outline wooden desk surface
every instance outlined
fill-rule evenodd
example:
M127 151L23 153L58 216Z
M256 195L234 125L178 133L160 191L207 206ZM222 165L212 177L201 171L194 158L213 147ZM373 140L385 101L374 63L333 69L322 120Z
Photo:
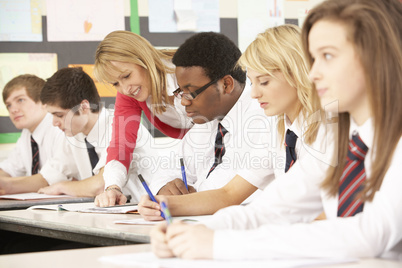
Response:
M124 245L138 243L149 243L149 232L152 226L115 224L114 220L129 220L141 217L139 215L129 214L106 214L84 213L64 211L36 210L12 210L8 211L0 211L0 229L4 230L30 234L95 245L105 246Z
M93 248L85 249L65 250L45 252L35 253L16 254L6 255L0 255L0 267L5 268L55 268L53 267L62 268L84 267L87 268L102 268L111 267L115 268L122 267L129 267L116 264L111 264L99 261L99 258L103 256L125 254L150 251L152 247L148 244L146 245L133 245ZM354 263L332 265L320 266L318 267L337 268L400 268L402 263L393 261L377 259L364 259ZM133 268L137 266L129 266Z
M0 199L0 211L2 210L21 209L25 209L32 206L39 205L63 204L69 203L93 202L95 198L89 197L78 197L66 196L62 196L59 198L42 199L24 200L2 199Z

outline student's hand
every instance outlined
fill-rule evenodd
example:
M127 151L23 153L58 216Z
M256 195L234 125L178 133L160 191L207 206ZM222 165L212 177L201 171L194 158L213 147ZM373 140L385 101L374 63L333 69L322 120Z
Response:
M9 189L9 185L11 181L10 182L10 177L6 177L0 176L0 195L8 194L9 192L8 187Z
M148 221L160 221L164 219L161 216L161 208L159 204L154 202L150 199L148 195L143 195L138 205L138 211L143 218ZM158 196L154 197L156 198L158 202L160 201Z
M181 179L178 178L174 180L169 182L163 187L159 190L158 195L181 195L196 192L195 188L189 185L188 184L188 189L190 190L187 190L184 183Z
M166 235L167 243L169 248L175 256L185 259L212 259L213 255L213 243L214 231L201 224L194 225L188 224L181 222L174 222L167 228Z
M111 190L106 190L102 193L96 196L95 201L95 205L101 207L105 207L117 205L124 205L127 201L127 200L126 196L119 191L115 189L109 189Z
M65 193L61 190L62 182L60 182L49 186L41 188L38 191L38 193L42 194L55 195L61 195Z
M166 237L166 233L167 223L163 222L153 227L150 233L151 243L152 250L155 255L160 258L167 258L174 257L173 253L169 248L167 244Z

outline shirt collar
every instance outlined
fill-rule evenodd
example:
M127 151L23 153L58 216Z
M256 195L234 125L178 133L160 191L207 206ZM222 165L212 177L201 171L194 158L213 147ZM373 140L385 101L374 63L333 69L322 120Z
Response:
M100 112L99 111L98 119L93 127L86 137L88 142L95 147L98 146L99 140L99 133L105 133L106 131L106 123L108 119L107 117L108 115L105 108L102 108Z
M39 124L31 134L33 138L36 142L38 144L42 144L42 142L46 133L48 131L49 125L50 127L54 127L52 124L52 115L48 113L47 112L45 116Z
M285 134L288 129L292 131L296 134L298 138L301 138L302 136L302 125L304 120L302 119L304 118L301 112L299 114L292 123L290 121L287 115L286 114L284 115L285 129Z
M372 147L374 136L374 129L373 122L372 118L367 119L365 123L364 123L360 126L358 126L354 120L350 117L350 124L349 135L350 139L353 135L357 133L368 148Z
M246 109L250 104L253 100L251 97L251 87L246 84L244 89L242 93L239 98L224 118L220 121L219 121L225 128L227 130L230 132L233 128L233 124L236 124L237 122L241 122L241 120L239 120L239 113L242 109Z

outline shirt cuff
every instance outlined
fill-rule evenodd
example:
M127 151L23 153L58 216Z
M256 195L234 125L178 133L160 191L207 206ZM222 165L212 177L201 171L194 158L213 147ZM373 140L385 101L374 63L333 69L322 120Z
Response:
M68 177L49 164L45 164L39 172L44 178L48 183L50 185L57 183L57 182L66 181L68 180Z
M103 177L105 182L105 189L110 186L112 185L116 185L122 189L126 185L127 181L127 170L125 166L117 160L113 160L106 164L106 165L104 169Z

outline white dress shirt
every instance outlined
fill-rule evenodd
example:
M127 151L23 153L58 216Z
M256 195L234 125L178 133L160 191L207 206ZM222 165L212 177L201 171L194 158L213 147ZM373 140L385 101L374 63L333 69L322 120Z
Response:
M202 191L220 188L227 184L237 173L241 169L249 169L260 168L266 164L257 157L253 158L252 151L258 151L261 156L267 153L267 141L270 137L269 132L271 128L270 122L264 114L263 110L259 106L258 102L250 98L250 89L246 86L238 101L221 121L214 120L204 124L195 124L187 133L181 143L181 149L178 155L184 159L187 183L194 186L197 191ZM228 131L223 139L226 152L222 158L222 163L217 166L210 174L207 179L208 173L214 162L215 158L215 141L219 122ZM152 192L156 193L168 182L176 178L181 178L180 165L175 165L177 166L168 173L161 174L153 179L150 187ZM263 177L251 182L258 187L265 184L273 179L273 175L266 171Z
M43 120L39 124L32 134L28 129L23 129L14 149L12 150L7 159L0 163L0 168L11 176L14 177L27 176L31 176L32 168L32 158L31 139L31 135L38 145L39 149L39 172L47 161L54 156L56 152L55 147L63 141L64 135L62 131L52 125L52 115L47 113Z
M92 176L92 171L97 175L101 168L105 166L107 154L107 148L110 142L112 131L112 124L114 116L114 110L103 108L100 112L97 122L86 137L82 132L72 137L66 137L59 155L48 162L40 172L50 184L71 179L83 180ZM138 131L138 137L142 140L134 151L134 159L138 161L143 157L153 157L150 147L152 137L142 124ZM134 181L128 180L120 186L124 193L132 195L132 201L138 201L141 196L146 193L143 189L142 185ZM94 147L99 159L98 163L93 170L90 161L85 141L85 138ZM131 165L129 174L133 176L137 175L137 171L141 165Z
M206 225L216 230L213 245L215 259L273 258L312 257L372 257L377 256L393 258L401 258L402 248L402 211L400 207L402 203L402 182L399 169L402 157L402 143L400 139L395 150L391 164L387 171L380 189L376 194L372 202L365 202L363 212L352 217L342 218L337 218L338 196L329 196L325 190L321 189L320 185L325 177L328 164L321 162L322 158L309 154L304 158L297 161L287 173L271 183L257 199L247 206L234 206L218 211ZM364 161L368 179L371 171L373 138L374 129L370 119L358 128L352 121L350 133L358 132L363 141L369 147L369 152ZM313 221L324 208L328 220ZM330 146L325 154L332 155L333 147Z
M325 150L326 144L317 142L311 145L304 143L304 132L308 125L308 121L305 120L301 113L292 123L286 115L284 115L285 121L284 119L285 128L284 135L279 135L277 130L278 118L277 116L271 117L267 117L272 127L269 131L269 138L267 146L267 151L253 150L251 153L253 159L260 158L264 164L259 167L255 167L252 169L245 169L239 170L237 174L259 188L260 189L264 189L274 178L278 178L285 173L286 157L286 148L284 144L286 133L288 129L294 132L298 137L295 147L295 150L297 158L296 162L300 159L302 159L312 151L316 154L321 154L317 157L323 157L321 151ZM325 131L320 131L317 136L317 141L325 139ZM266 176L271 173L270 177L267 181Z

